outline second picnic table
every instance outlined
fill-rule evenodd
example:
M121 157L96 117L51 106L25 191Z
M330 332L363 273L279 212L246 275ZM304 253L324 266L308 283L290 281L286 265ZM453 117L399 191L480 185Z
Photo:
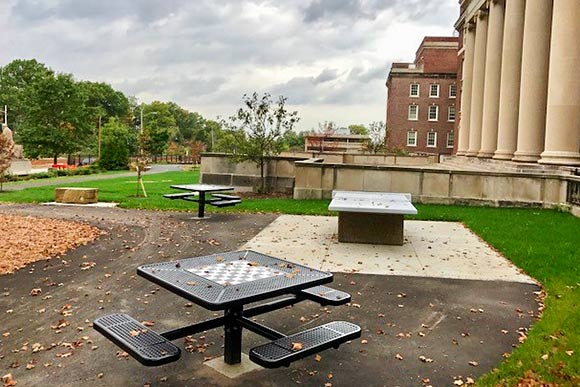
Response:
M182 190L188 192L168 194L162 195L166 198L173 199L179 199L196 202L198 203L198 218L204 218L205 212L205 204L210 204L214 206L221 207L231 206L241 203L240 197L226 194L214 194L212 193L220 192L233 191L235 187L206 184L187 184L185 185L171 185L170 188ZM207 193L212 194L211 199L206 196Z

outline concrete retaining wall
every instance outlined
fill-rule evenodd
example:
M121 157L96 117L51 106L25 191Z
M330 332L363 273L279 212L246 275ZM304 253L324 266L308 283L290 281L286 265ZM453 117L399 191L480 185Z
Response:
M252 189L261 185L260 169L255 163L249 162L237 162L230 156L225 154L210 153L202 155L201 162L201 182L207 184L231 185L240 188ZM297 161L306 160L302 157L282 157L278 156L269 160L265 169L266 179L268 185L276 192L292 192L294 187L295 163Z
M534 174L440 170L428 167L366 166L314 163L307 161L296 162L296 179L294 191L294 199L329 199L333 190L379 191L386 192L407 192L413 194L413 201L428 203L457 204L480 204L504 206L545 206L562 205L566 203L566 176Z
M439 161L439 155L402 156L394 154L374 154L352 153L331 153L309 152L284 152L279 156L286 157L308 159L323 159L325 163L336 163L362 165L407 165L412 166L437 164Z

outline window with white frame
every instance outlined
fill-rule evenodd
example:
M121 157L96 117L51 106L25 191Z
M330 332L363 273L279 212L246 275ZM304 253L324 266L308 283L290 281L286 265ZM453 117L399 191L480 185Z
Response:
M456 115L456 110L455 106L449 106L448 109L448 121L452 122L455 121Z
M457 85L455 84L451 84L449 87L449 98L456 98L457 94Z
M428 120L431 121L437 121L438 119L438 108L440 108L436 105L433 105L429 106L428 116Z
M433 98L437 98L439 97L439 93L440 85L438 84L431 84L430 87L429 97Z
M407 134L407 146L415 147L417 144L417 132L415 131L408 131Z
M409 96L412 97L419 97L420 91L420 85L418 84L412 83L414 84L410 84L410 92Z
M447 148L453 148L454 144L454 132L452 131L448 133L447 134L447 139L446 144Z
M418 120L418 115L419 109L418 105L409 105L408 118L408 120L414 121Z
M427 133L427 147L436 147L437 145L437 133L432 131L431 131Z

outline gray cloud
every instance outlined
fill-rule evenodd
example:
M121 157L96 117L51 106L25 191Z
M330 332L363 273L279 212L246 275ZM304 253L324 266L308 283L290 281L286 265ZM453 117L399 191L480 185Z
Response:
M458 13L457 0L166 0L0 0L0 22L2 26L3 48L0 52L0 67L17 58L35 58L57 71L72 73L79 79L107 82L126 93L144 100L171 100L191 110L198 109L227 116L238 106L244 93L271 91L275 95L286 95L291 104L308 106L312 118L320 111L320 121L333 109L339 111L362 103L372 111L384 109L385 83L389 62L400 59L411 60L423 35L449 33ZM306 128L313 124L302 121Z

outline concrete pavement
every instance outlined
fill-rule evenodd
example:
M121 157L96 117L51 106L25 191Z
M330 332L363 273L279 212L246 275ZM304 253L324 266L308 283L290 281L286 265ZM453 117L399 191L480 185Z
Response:
M164 366L148 368L120 354L119 349L92 329L89 323L98 316L114 312L126 312L138 320L155 322L151 329L162 331L205 319L216 315L156 286L135 274L138 265L177 258L184 258L237 249L272 229L276 215L248 215L216 214L204 221L192 220L189 214L100 208L59 207L23 205L0 205L0 213L53 217L87 222L106 230L107 234L90 244L48 261L38 262L14 274L0 277L0 315L2 319L0 342L0 368L13 374L19 385L26 386L260 386L345 386L449 386L457 379L475 378L499 364L504 353L509 353L533 321L537 312L536 292L538 287L525 281L489 280L470 280L371 273L350 273L333 260L327 264L340 269L332 285L353 295L351 305L323 308L309 301L257 317L258 321L286 333L292 333L334 320L346 320L359 324L364 331L361 339L321 353L319 361L312 356L294 363L288 368L254 371L233 379L227 378L203 362L223 355L223 330L215 329L175 343L183 350L181 360ZM298 239L283 239L277 234L276 246L286 244L306 251L307 234ZM267 340L244 330L244 352ZM356 266L363 266L368 254L350 257ZM42 296L32 297L29 292L34 288L42 288ZM323 239L325 232L310 233L311 240ZM90 269L83 271L83 262L94 262ZM430 238L435 232L417 229ZM331 240L324 248L336 248ZM455 240L450 234L447 244Z

